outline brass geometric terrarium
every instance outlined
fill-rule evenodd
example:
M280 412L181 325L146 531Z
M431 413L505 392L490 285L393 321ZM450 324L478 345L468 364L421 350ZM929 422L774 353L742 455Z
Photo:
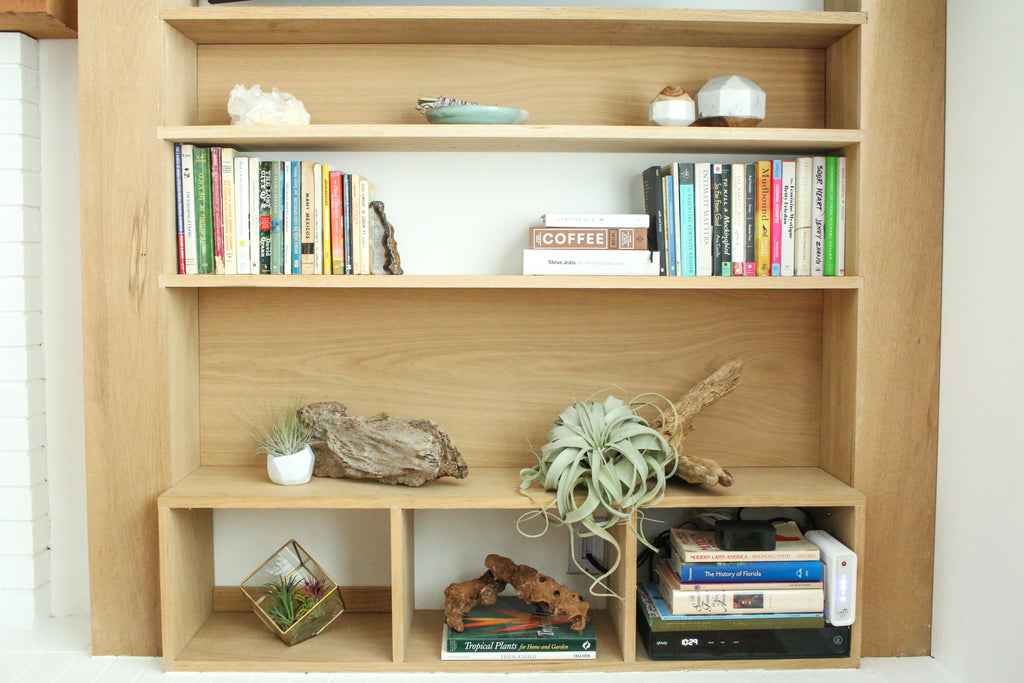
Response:
M345 609L341 593L333 579L313 560L295 540L290 540L261 565L240 584L240 588L253 605L253 609L266 626L284 642L291 646L318 634L338 617Z

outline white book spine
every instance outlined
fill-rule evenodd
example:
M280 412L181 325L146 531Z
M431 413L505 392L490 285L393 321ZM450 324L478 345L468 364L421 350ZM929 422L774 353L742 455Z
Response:
M837 158L838 166L838 180L837 187L838 191L837 204L836 239L836 276L845 275L846 230L846 199L847 185L846 158L841 156Z
M187 144L181 144L182 185L182 198L184 246L185 257L184 261L185 269L185 274L198 274L196 221L195 210L194 167L193 145Z
M735 277L744 275L744 264L746 240L746 218L745 211L746 207L745 188L745 163L733 163L731 167L731 209L730 214L731 220L732 250L732 273Z
M796 160L795 237L794 242L794 274L798 276L807 276L811 275L812 189L812 171L813 161L811 157L801 157Z
M524 249L523 254L523 275L632 275L659 276L660 253L641 250L538 250Z
M236 157L234 161L235 185L236 247L236 273L241 274L250 274L249 222L249 187L248 176L249 162L247 157Z
M814 157L812 161L812 221L811 244L811 276L824 276L824 246L825 224L825 157Z
M781 225L781 258L780 263L782 276L794 276L795 241L795 205L796 183L795 172L796 162L791 160L782 160L782 182Z
M323 229L324 225L323 208L323 164L316 163L314 166L314 187L313 191L314 213L314 274L323 274Z
M371 262L370 249L370 225L369 204L371 200L371 196L370 184L367 179L360 177L360 227L362 258L362 274L370 274L370 266Z
M258 157L251 157L248 159L249 165L248 171L249 187L249 240L250 262L250 273L257 276L260 272L259 253L260 236L259 231L259 169L260 161Z
M236 210L234 180L234 169L235 149L224 147L221 151L221 181L222 199L221 203L224 223L225 274L237 274L237 239Z
M549 213L542 216L542 224L546 227L649 227L650 219L647 214L582 214L560 213Z
M713 268L712 253L712 242L713 238L711 197L712 193L712 164L703 162L694 163L694 199L695 231L696 245L695 250L696 276L711 276Z

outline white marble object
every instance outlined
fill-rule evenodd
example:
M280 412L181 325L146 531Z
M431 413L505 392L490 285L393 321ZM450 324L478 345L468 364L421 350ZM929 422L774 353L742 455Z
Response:
M750 79L736 75L711 78L697 94L697 108L700 121L709 125L749 126L755 125L765 118L766 106L766 93Z
M696 108L693 99L678 86L666 86L651 103L649 109L649 121L664 126L688 126L696 120Z

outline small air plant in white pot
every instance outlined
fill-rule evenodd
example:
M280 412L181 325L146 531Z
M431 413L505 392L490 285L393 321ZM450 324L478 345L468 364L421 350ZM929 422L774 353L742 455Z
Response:
M282 485L296 485L308 483L311 479L315 457L310 445L316 441L314 429L299 418L299 404L294 404L271 416L268 425L249 423L257 449L257 454L266 454L268 475L273 482Z

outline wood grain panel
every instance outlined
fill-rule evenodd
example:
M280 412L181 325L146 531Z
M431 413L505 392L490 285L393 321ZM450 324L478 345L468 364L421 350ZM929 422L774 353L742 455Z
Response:
M160 567L162 644L165 657L170 662L180 652L213 611L213 585L214 579L212 510L179 510L164 509L159 512L160 538Z
M471 467L528 466L534 462L527 440L540 447L553 419L570 403L612 386L624 387L623 396L651 390L676 399L726 361L738 356L747 362L739 389L697 418L697 430L687 438L688 451L719 459L724 465L818 465L821 353L821 292L743 292L499 291L410 291L397 298L387 292L331 290L201 290L201 436L204 465L253 464L252 447L240 418L260 415L296 396L306 401L339 400L356 416L384 411L399 416L432 418L448 432Z
M81 38L79 43L82 269L86 451L90 585L94 654L157 655L160 648L156 497L195 462L197 362L194 352L195 296L167 297L157 281L171 259L172 242L166 238L173 205L168 172L168 144L154 138L157 125L189 120L179 113L194 104L194 98L182 97L173 82L164 83L165 66L194 62L181 43L164 42L172 30L156 20L158 1L119 3L83 0L80 7ZM113 149L132 149L133 164L107 163ZM124 587L126 567L139 578L128 591ZM184 407L185 396L191 396L192 410Z
M345 604L345 613L390 613L392 606L392 591L390 586L341 586L339 589ZM213 591L213 611L220 612L253 612L252 604L237 585L235 586L216 586Z
M78 0L0 0L0 31L14 31L23 33L37 39L69 39L77 37L77 18Z
M867 282L860 296L858 325L856 443L853 485L868 496L864 581L863 654L870 657L927 655L930 649L938 403L943 187L945 8L944 2L908 3L895 0L863 0L871 20L864 28L862 126L870 133L860 153L859 273ZM891 559L899 558L900 572L892 573Z
M393 45L257 46L224 45L199 47L198 124L207 125L229 123L226 107L229 91L235 84L275 86L302 99L315 124L424 123L424 117L414 108L419 96L449 95L480 103L521 107L530 112L530 124L648 125L648 104L666 84L680 85L694 97L708 79L727 73L741 73L754 80L766 93L768 105L764 127L823 128L825 53L821 50L770 50L770 60L763 49L612 46Z

